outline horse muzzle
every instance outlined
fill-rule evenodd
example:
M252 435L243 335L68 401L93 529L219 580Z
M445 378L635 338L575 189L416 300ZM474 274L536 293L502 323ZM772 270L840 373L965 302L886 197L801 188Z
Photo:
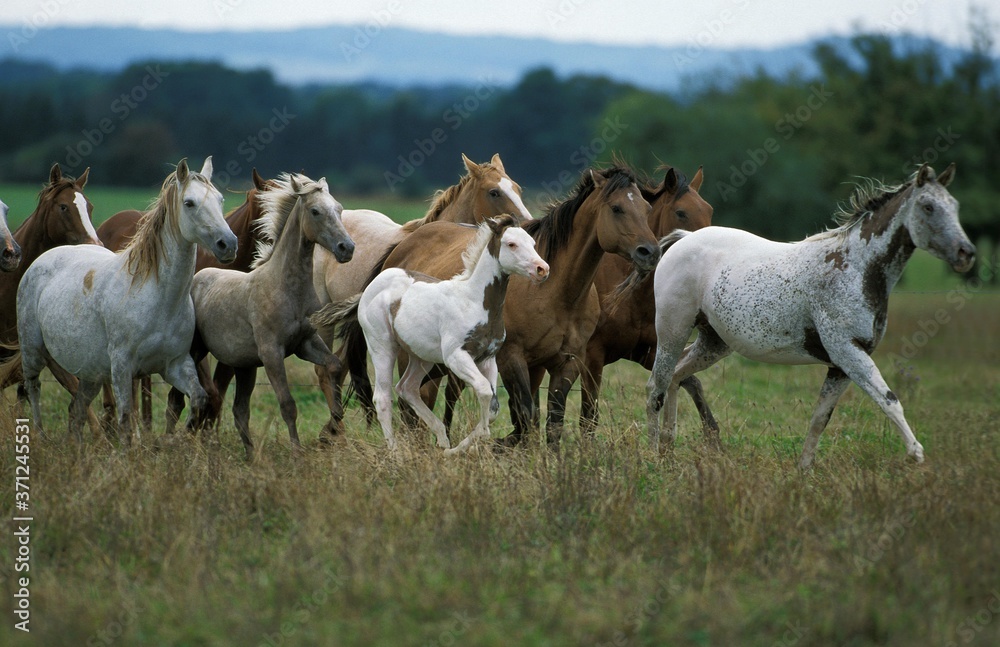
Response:
M661 255L658 245L642 243L636 246L631 255L631 260L640 272L648 272L654 269Z
M549 278L549 265L543 262L536 265L533 271L528 274L528 276L532 283L536 285L543 283Z
M228 265L233 262L236 258L238 250L238 238L230 232L218 239L211 245L210 250L220 263Z
M11 240L0 253L0 271L7 272L13 272L20 264L22 256L21 250L15 241Z
M331 251L332 251L338 263L347 263L352 259L355 249L355 243L349 239L346 241L342 241L336 244Z
M957 272L962 273L968 272L973 266L975 262L976 248L970 243L961 243L954 257L950 262L952 269Z

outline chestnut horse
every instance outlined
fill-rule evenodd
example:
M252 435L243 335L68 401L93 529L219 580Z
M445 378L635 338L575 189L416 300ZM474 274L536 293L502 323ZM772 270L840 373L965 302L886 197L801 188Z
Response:
M538 286L518 277L511 279L504 316L507 338L497 355L498 371L507 390L514 431L501 441L506 445L515 445L523 438L534 418L534 396L547 370L550 374L546 429L549 442L557 443L561 434L567 394L580 373L586 345L598 323L601 309L594 279L604 253L616 254L631 260L642 272L653 270L659 257L659 248L647 221L650 205L644 200L633 171L622 166L585 172L570 197L549 209L547 217L524 224L525 229L535 240L541 256L551 267L551 279ZM476 232L473 228L451 223L429 223L406 237L388 256L383 267L400 267L445 279L462 271L461 254ZM348 355L352 376L362 402L370 401L370 388L355 355Z
M11 345L17 342L16 296L18 285L30 265L44 252L57 246L83 243L101 245L92 222L93 207L82 191L89 176L89 167L76 179L63 175L57 162L51 167L48 184L39 192L37 209L12 233L15 243L20 246L20 264L11 270L0 274L0 344ZM50 363L50 369L63 386L73 391L76 387L76 379L56 365ZM0 391L21 381L21 371L15 368L0 383ZM0 350L0 359L12 356L10 351Z
M604 366L627 358L651 371L656 348L655 313L652 276L648 274L635 285L622 288L620 297L616 290L633 271L627 261L615 255L605 255L600 262L594 282L601 300L602 314L596 329L587 344L585 368L581 376L582 397L581 428L592 431L598 420L598 402ZM713 209L698 193L704 178L701 167L690 182L672 167L667 167L663 181L655 187L642 186L643 196L653 206L647 222L658 239L679 228L692 231L711 225ZM717 425L704 401L698 380L692 376L683 386L692 396L707 429L717 430Z
M197 252L196 271L209 267L227 268L244 272L250 271L258 242L263 240L257 228L253 226L263 214L257 198L260 193L274 187L276 183L262 179L255 167L252 171L253 188L246 192L245 202L226 215L226 222L239 241L236 260L226 267L212 254L199 247ZM126 210L114 214L98 227L97 234L106 247L116 252L123 250L135 235L142 212L135 210ZM221 399L233 377L233 368L219 364L216 369L214 377L215 389L208 390L209 400L202 413L206 421L217 419L221 406ZM143 429L148 431L151 426L151 382L149 376L142 376L141 416ZM105 423L115 420L114 401L109 389L105 388L104 397ZM206 359L198 364L199 373L207 376L209 368Z
M10 231L7 222L7 215L10 208L0 200L0 247L2 247L2 251L0 251L0 272L10 272L15 270L20 265L21 257L21 251L20 247Z

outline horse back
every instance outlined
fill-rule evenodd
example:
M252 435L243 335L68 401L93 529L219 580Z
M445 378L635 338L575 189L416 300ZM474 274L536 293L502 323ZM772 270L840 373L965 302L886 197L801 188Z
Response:
M460 224L440 221L425 224L403 239L386 259L383 265L383 269L394 267L415 271L440 279L448 279L462 272L464 268L462 254L476 235L478 229Z

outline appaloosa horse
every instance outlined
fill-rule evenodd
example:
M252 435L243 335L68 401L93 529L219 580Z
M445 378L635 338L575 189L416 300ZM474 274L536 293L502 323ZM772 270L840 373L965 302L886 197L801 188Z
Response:
M524 224L525 230L533 236L542 257L551 267L551 279L538 286L516 277L511 281L504 315L507 337L497 356L498 371L508 392L514 431L503 440L506 445L517 444L533 422L533 396L547 371L550 375L547 420L548 441L557 443L561 433L567 394L580 372L586 345L600 317L600 303L593 283L601 257L607 252L631 259L642 271L651 271L659 257L659 248L647 222L650 206L643 198L634 173L623 166L584 172L570 198L550 208L547 216ZM452 223L429 223L409 235L388 256L383 266L416 270L442 279L462 271L461 254L476 230ZM351 368L351 374L362 403L370 396L365 377Z
M907 423L897 396L889 389L870 355L885 334L889 294L915 249L922 249L947 262L957 272L967 271L975 260L975 250L958 221L958 203L946 189L954 176L954 164L937 177L925 163L908 182L892 188L874 183L857 191L851 202L851 211L841 214L840 226L796 243L776 243L737 229L709 227L690 234L679 230L663 241L664 255L654 274L658 347L648 387L647 412L650 444L672 443L676 435L676 398L679 381L707 368L734 351L751 359L778 364L822 364L829 367L810 425L800 461L802 469L811 466L819 440L841 395L852 380L873 399L895 425L910 457L921 463L925 453ZM694 328L699 329L695 343L684 348Z
M140 229L127 249L119 255L99 246L61 246L42 254L27 270L17 292L17 315L21 363L35 423L42 428L39 373L50 358L80 380L70 409L70 433L82 442L81 426L90 402L107 380L112 382L120 414L119 422L126 444L131 442L132 379L141 374L160 373L167 381L188 393L198 408L206 401L189 350L194 331L194 311L190 292L194 270L196 243L211 249L223 262L235 258L237 241L222 217L222 196L211 183L212 163L208 158L199 174L190 171L184 159L166 179L156 202L143 219Z
M545 281L550 268L535 252L535 242L509 214L485 220L463 254L464 272L444 281L398 268L389 268L379 274L360 295L340 304L332 304L312 318L317 327L341 326L340 338L353 340L352 349L364 363L365 347L371 354L375 372L374 404L389 449L397 447L392 428L392 383L395 364L401 351L408 357L405 371L396 386L397 393L436 435L438 445L449 452L465 450L479 438L490 438L489 425L500 409L496 393L497 368L495 356L505 337L503 309L510 274L528 277L535 284ZM420 383L433 367L441 364L475 391L480 405L480 419L470 434L453 451L444 425L421 399Z

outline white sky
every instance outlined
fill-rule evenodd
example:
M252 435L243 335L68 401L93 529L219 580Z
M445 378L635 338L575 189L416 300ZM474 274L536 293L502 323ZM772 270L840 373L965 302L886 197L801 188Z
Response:
M820 35L851 33L855 27L892 33L903 30L932 36L952 45L968 45L968 0L688 0L682 3L665 0L641 0L628 3L590 0L510 0L485 3L468 0L388 0L341 2L326 0L155 0L134 3L123 0L5 0L0 7L0 25L24 25L27 20L38 26L73 25L121 25L206 30L280 29L336 23L361 24L379 19L393 26L463 34L490 34L543 37L556 40L638 45L651 44L674 46L697 42L710 47L769 46L798 42ZM1000 0L979 0L976 4L987 7L994 21L1000 20Z

